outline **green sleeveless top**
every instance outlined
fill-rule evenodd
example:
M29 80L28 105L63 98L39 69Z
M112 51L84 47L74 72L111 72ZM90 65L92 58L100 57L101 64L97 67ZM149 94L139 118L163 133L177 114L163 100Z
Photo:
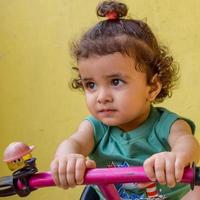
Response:
M182 119L186 120L191 127L193 134L195 130L195 126L193 122L174 113L167 110L167 109L159 107L151 107L150 113L147 119L140 126L133 130L128 132L125 132L117 127L112 126L108 126L103 123L92 116L88 116L86 119L92 124L94 131L94 135L95 147L88 157L96 161L97 167L106 167L111 166L120 167L135 166L139 166L143 165L144 160L156 153L166 151L170 151L170 147L168 143L168 138L172 124L178 119ZM190 190L190 186L186 184L178 184L173 188L169 188L163 185L157 184L156 189L160 199L179 200ZM121 199L125 199L129 200L136 199L148 199L148 195L145 189L138 189L136 184L117 184L116 187L120 195ZM101 199L104 199L101 194L97 191L99 194ZM98 190L95 186L94 188Z

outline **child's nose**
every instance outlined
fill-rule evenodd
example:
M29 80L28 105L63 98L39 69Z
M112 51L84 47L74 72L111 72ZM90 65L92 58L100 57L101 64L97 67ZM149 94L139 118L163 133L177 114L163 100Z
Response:
M113 100L111 93L107 90L105 89L100 89L98 93L97 102L101 104L105 104L106 103L114 101Z

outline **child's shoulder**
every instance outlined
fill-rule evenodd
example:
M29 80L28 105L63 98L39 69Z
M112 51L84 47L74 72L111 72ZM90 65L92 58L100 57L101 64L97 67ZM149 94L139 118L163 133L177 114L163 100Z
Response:
M159 117L158 124L161 129L170 129L173 123L177 120L183 120L187 122L190 126L192 130L193 134L195 130L195 125L193 121L190 119L186 117L172 111L166 108L162 107L154 107L153 109L157 110L154 112L158 112L159 113Z

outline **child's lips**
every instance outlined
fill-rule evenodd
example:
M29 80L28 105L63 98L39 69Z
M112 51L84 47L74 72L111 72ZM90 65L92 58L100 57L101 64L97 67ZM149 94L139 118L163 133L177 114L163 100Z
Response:
M98 111L100 112L98 113L109 113L107 114L112 113L118 111L115 109L102 109Z

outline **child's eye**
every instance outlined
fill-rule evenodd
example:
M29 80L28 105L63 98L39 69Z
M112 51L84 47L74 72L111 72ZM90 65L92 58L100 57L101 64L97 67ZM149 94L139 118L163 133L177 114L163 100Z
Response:
M89 82L85 84L85 86L87 89L91 89L92 90L96 88L96 84L93 82Z
M112 81L112 85L115 86L119 86L123 84L124 82L122 80L118 79L113 79Z

